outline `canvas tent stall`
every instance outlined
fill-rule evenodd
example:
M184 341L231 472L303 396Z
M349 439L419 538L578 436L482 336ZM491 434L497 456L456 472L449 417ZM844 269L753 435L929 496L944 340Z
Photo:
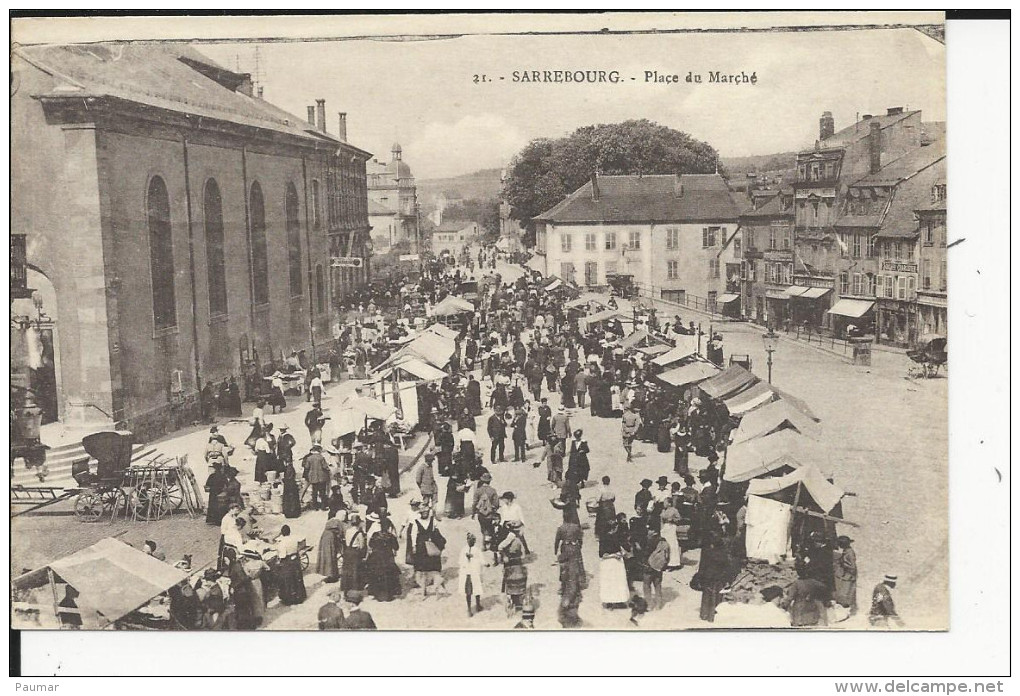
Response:
M581 317L579 320L579 327L583 332L590 331L600 323L614 321L618 319L622 324L633 324L633 316L618 309L606 309L596 313Z
M564 304L565 309L583 309L591 305L595 305L604 308L608 306L608 298L597 293L585 292L580 295L576 298Z
M723 402L732 416L739 416L770 402L775 396L774 392L767 383L759 381L747 389L724 399Z
M710 398L721 400L736 395L761 381L757 377L739 365L731 365L718 374L700 384L700 389Z
M29 604L42 615L47 609L56 615L64 593L57 586L63 584L73 587L80 594L76 600L84 629L106 628L146 605L153 599L189 578L186 573L115 538L106 538L82 550L18 577L12 583L14 588L26 594L34 594L37 601ZM15 610L28 608L15 602ZM58 613L75 613L61 608Z
M652 364L664 369L674 367L681 362L698 354L698 338L695 336L680 334L682 335L674 335L674 347L667 352L653 359Z
M755 479L749 482L746 524L746 551L748 558L763 560L773 564L790 554L790 550L812 531L820 531L831 537L834 533L832 526L837 523L856 525L842 518L841 500L846 493L831 482L815 467L809 464L796 468L783 476Z
M470 302L460 297L449 295L438 302L432 311L432 316L437 317L448 317L463 314L473 313L475 309L474 305Z
M442 324L436 323L427 328L424 333L431 333L446 339L453 340L457 338L460 334L460 332Z
M335 418L331 422L333 439L359 432L370 420L391 421L396 416L396 408L377 399L366 397L354 397L341 404Z
M745 414L742 418L739 426L731 435L731 440L734 445L756 438L767 436L785 429L790 429L806 437L817 440L819 427L815 422L784 400L780 399L764 405Z
M373 372L377 373L409 356L418 358L441 370L447 366L455 350L455 342L452 338L448 338L434 332L424 331L412 341L397 351L375 368Z
M824 469L828 469L828 460L825 450L814 441L793 430L785 429L763 437L756 438L732 445L727 449L723 480L733 483L743 483L755 478L771 474L782 475L800 466L800 462L814 463Z
M666 344L660 343L639 347L637 350L641 353L650 358L664 354L672 350L672 347Z
M718 297L716 302L721 314L728 317L737 318L740 314L740 295L735 293L724 293Z
M699 360L675 368L658 375L657 379L669 387L682 390L699 383L719 373L721 369L709 362Z
M432 382L439 381L447 377L447 373L415 357L407 356L395 364L375 373L372 380L368 383L379 400L388 405L392 406L399 411L405 424L411 428L419 423L419 406L421 399L419 389Z
M636 349L645 348L653 346L667 346L665 340L651 334L645 329L638 329L629 334L618 342L619 346L626 349Z

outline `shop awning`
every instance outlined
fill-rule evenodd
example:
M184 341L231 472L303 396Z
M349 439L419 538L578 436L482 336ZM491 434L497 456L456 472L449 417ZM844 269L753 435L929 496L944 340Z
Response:
M780 300L784 301L790 299L790 295L785 291L766 289L766 298L772 300Z
M724 402L731 415L736 416L746 413L758 407L772 399L774 393L767 383L763 382L758 382L744 391L740 392L735 395L725 399Z
M674 336L675 347L664 354L657 357L652 361L653 364L662 367L666 367L694 355L698 353L698 340L696 336L680 334Z
M839 299L826 313L853 318L859 318L868 312L874 306L874 302L865 300L845 299Z
M798 297L809 290L809 288L805 286L801 286L793 285L786 289L785 293L789 297Z
M545 290L550 291L556 289L562 285L562 281L558 278L554 278L550 283L545 286Z
M740 295L733 293L725 293L717 298L717 304L724 305L729 303L740 299Z
M710 363L698 361L690 364L681 366L663 373L658 378L665 383L671 386L679 388L705 380L719 373L721 369Z
M805 299L817 299L825 295L831 291L831 288L815 287L811 287L799 296Z
M759 381L754 375L738 365L731 365L722 372L709 379L700 385L701 390L706 393L710 398L723 399L736 394Z

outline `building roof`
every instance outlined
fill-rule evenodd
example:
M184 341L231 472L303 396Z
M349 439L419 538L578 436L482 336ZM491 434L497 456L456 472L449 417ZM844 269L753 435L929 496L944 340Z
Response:
M910 177L946 156L946 140L940 140L912 150L900 157L886 164L877 172L866 176L852 183L853 187L872 187L893 186Z
M794 210L792 206L783 206L783 197L779 192L773 191L771 196L762 204L757 209L752 206L747 208L740 213L740 217L763 217L794 216Z
M171 43L93 43L18 47L14 53L54 77L60 83L51 93L32 96L51 99L93 97L106 97L179 113L226 121L349 148L370 155L310 126L306 119L291 114L268 102L236 90L249 79L248 75L227 70L187 44Z
M436 228L433 233L444 233L459 232L476 224L469 220L453 220L445 220L438 226Z
M673 175L598 175L597 182L599 193L598 200L592 200L592 182L588 181L558 204L534 219L541 221L557 223L574 223L689 222L735 220L740 209L723 178L717 174L686 174L678 177Z
M368 214L371 216L388 216L397 215L396 211L377 201L369 199L368 204Z
M913 111L905 111L895 114L875 115L868 119L863 119L839 131L819 142L819 148L823 149L843 147L867 137L870 131L871 123L876 122L884 129L919 112L917 109Z
M931 189L938 182L946 180L946 160L944 156L897 185L887 212L877 236L893 238L911 238L919 234L919 230L914 211L925 206L931 206ZM940 203L945 206L945 200Z

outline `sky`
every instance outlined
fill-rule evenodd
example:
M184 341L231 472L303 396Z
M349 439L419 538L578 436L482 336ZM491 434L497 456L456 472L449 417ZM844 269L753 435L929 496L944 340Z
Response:
M195 44L197 48L228 68L255 73L255 45L259 45L259 75L266 99L302 118L318 97L326 100L327 130L335 134L339 110L348 113L348 141L387 161L392 143L401 143L404 158L418 179L446 177L504 165L532 138L562 136L581 126L643 117L685 132L712 145L724 156L767 154L810 147L818 135L818 121L823 111L832 111L837 130L853 123L858 114L878 114L895 105L922 110L924 120L945 120L945 46L911 28L872 30L638 35L478 36L408 41L360 39L336 41ZM623 79L617 84L542 84L513 82L514 70L617 70ZM708 72L756 74L757 84L709 84ZM645 82L645 70L680 76L679 84ZM689 71L703 76L704 82L690 85L683 80ZM487 75L490 82L474 82L474 75Z

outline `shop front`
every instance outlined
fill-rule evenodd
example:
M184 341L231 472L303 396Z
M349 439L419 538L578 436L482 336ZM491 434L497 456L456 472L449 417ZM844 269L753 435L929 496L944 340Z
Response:
M790 310L791 322L795 325L818 329L826 324L826 312L831 291L831 287L792 285L784 291L790 299Z
M896 300L882 299L879 303L877 311L877 338L880 343L905 347L912 346L920 334L917 323L918 313L916 303ZM935 330L931 333L940 333Z
M871 334L875 325L875 302L870 300L841 298L827 311L831 324L831 328L835 336L842 337L847 337L849 327L854 326L861 334Z

